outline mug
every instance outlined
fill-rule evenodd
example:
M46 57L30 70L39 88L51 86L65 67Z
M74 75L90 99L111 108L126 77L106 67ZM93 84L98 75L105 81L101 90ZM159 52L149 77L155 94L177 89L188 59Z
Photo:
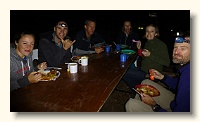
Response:
M88 57L87 56L83 56L79 59L78 63L82 65L83 66L87 66L88 64Z
M138 49L138 56L142 56L143 54L142 55L143 49Z
M121 54L120 57L120 61L122 62L126 62L127 58L127 55L125 54Z
M116 46L116 50L119 51L120 51L120 47L121 49L120 44L117 44Z
M105 47L106 54L107 53L111 52L110 51L110 46L109 45Z
M71 73L77 73L78 71L78 64L76 63L70 63L68 64L68 68L70 72Z

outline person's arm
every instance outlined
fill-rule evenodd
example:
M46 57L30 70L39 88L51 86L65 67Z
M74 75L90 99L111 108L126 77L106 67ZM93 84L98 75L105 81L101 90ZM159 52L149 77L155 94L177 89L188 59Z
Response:
M159 80L163 83L164 83L169 87L175 90L176 88L176 86L178 82L178 78L173 78L169 76L161 74L160 72L154 69L151 69L152 75L153 73L154 78Z
M178 78L173 78L169 76L165 75L164 79L160 80L167 85L169 87L174 90L175 90L178 82Z
M94 44L94 47L102 47L105 43L106 42L102 42Z
M73 51L72 55L75 56L87 54L92 54L96 52L94 51L85 51L77 48Z
M144 93L141 93L141 100L146 104L150 106L151 106L152 110L155 112L168 112L166 110L161 107L161 106L157 104L153 98L148 95Z
M103 39L97 34L95 33L96 34L91 37L90 41L89 41L86 39L85 38L82 34L83 33L78 32L80 33L76 34L75 39L76 41L73 46L73 51L72 55L74 56L77 55L89 54L96 53L95 48L98 47L102 47L102 46L104 43Z
M13 71L10 71L10 91L12 91L21 87L23 87L29 84L29 82L28 77L24 77L20 79L17 78L20 76L17 76L22 74L17 74L16 75L15 70L11 70Z
M30 84L30 83L27 76L26 76L18 80L17 81L19 86L22 87L26 86L26 85Z

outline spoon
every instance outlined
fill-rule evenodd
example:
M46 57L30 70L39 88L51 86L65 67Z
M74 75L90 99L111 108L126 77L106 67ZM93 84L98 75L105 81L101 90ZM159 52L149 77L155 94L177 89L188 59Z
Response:
M114 42L113 43L116 47L117 44Z

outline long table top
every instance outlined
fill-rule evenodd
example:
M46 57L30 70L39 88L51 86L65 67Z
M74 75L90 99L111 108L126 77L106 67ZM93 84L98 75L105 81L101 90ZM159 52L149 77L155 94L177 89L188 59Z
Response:
M67 65L63 65L60 71L61 75L54 81L41 81L35 84L31 84L25 87L18 89L10 93L10 104L11 106L10 111L13 112L95 112L99 111L122 77L136 56L136 54L130 55L125 63L120 62L120 54L114 53L108 53L110 54L104 53L98 54L93 54L89 55L89 61L88 66L84 66L78 65L78 73L73 73L67 72Z

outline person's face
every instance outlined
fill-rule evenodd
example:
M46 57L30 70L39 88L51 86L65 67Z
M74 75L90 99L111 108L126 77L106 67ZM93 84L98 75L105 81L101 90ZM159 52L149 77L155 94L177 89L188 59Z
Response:
M68 28L69 27L58 25L63 23L67 24L64 22L59 22L57 26L55 27L54 28L55 33L58 38L60 39L64 39L68 32Z
M32 35L24 35L19 39L18 43L16 42L15 41L16 46L16 50L17 50L19 56L22 57L30 55L30 54L32 51L33 50L35 41Z
M185 64L190 61L190 44L188 43L176 43L174 44L173 55L173 62L176 63Z
M124 22L124 30L126 31L130 31L131 29L131 23L129 21L125 21L127 22Z
M96 25L95 22L91 22L91 21L87 24L89 25L85 25L85 29L87 34L91 36L91 34L92 36L95 30Z
M148 40L150 40L155 39L153 38L157 35L155 31L155 27L149 26L146 28L146 34L145 35L147 39Z

